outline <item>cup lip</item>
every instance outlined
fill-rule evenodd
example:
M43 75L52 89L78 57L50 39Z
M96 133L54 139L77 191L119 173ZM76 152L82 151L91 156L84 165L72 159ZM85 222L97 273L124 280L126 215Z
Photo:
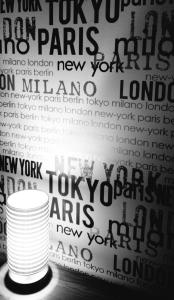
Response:
M38 189L27 189L23 190L17 191L9 195L9 197L7 199L7 204L6 202L7 208L11 209L12 211L19 212L35 212L45 207L49 204L49 199L48 195L45 191ZM12 197L16 197L17 199L17 195L25 194L23 196L25 197L26 192L28 194L30 193L32 198L33 194L34 193L38 193L38 197L39 195L39 194L45 197L44 203L43 204L39 204L33 207L29 207L25 208L26 207L19 208L21 207L16 207L9 203Z
M34 211L19 211L21 212L16 211L12 208L8 206L7 207L6 211L7 215L12 217L14 219L18 219L18 217L22 218L37 219L38 217L42 217L46 215L48 213L48 209L47 204L45 206Z

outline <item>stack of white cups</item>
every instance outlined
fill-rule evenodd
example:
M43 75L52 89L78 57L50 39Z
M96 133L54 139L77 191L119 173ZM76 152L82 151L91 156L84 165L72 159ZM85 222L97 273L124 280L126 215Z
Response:
M38 190L23 190L10 195L7 201L7 254L9 271L9 275L12 280L18 283L25 284L30 284L43 278L48 270L48 260L49 238L49 203L47 194Z

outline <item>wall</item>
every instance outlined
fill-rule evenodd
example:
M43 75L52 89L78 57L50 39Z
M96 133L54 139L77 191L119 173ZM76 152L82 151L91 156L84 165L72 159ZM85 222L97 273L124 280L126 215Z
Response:
M18 190L29 188L44 189L50 196L50 258L58 264L98 277L132 287L151 290L168 290L172 285L173 274L174 222L173 198L174 190L174 158L173 154L174 124L174 83L172 69L174 50L173 14L174 14L173 0L131 1L103 1L10 1L3 0L0 4L1 23L0 57L0 143L1 147L0 166L1 175L0 188L0 211L1 225L0 242L1 260L6 256L6 236L5 205L8 195Z

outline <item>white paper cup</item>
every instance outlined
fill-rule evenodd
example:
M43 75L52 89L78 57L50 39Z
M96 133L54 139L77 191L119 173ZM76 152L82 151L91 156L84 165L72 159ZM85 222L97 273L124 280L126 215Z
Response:
M9 275L12 280L18 283L25 284L29 284L37 281L44 277L48 270L48 261L49 239L49 203L48 196L45 192L37 190L23 190L10 195L7 200L7 261L9 269Z

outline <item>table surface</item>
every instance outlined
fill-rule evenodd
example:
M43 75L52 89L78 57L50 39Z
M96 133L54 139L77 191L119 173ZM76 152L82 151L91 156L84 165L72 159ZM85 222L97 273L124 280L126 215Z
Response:
M151 295L141 291L129 289L125 287L117 285L86 275L69 270L59 266L55 265L59 279L57 284L53 291L49 295L45 296L42 300L94 300L92 299L99 300L128 300L126 299L133 300L157 300L162 299L169 300L174 298L166 295L160 298L159 295ZM0 300L13 300L13 296L12 299L5 295L2 295L1 288L0 286ZM25 299L24 295L21 299ZM2 268L4 265L0 267Z

